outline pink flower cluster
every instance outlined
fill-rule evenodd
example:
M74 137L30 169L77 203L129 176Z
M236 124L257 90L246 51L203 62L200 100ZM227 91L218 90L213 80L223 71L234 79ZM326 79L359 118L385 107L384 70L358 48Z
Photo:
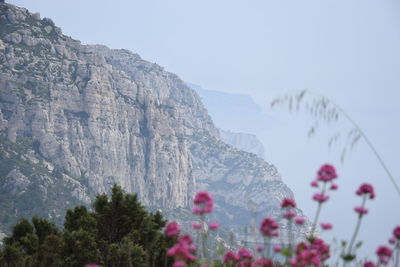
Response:
M179 234L180 230L180 227L178 223L174 222L170 222L165 226L164 231L164 233L169 237L175 236Z
M205 213L209 213L212 212L213 208L213 200L211 196L208 192L198 192L195 197L193 201L193 202L195 205L195 207L193 209L193 213L199 214L201 215Z
M304 223L305 219L304 217L296 217L294 220L296 224L301 225Z
M215 230L219 228L220 224L217 222L211 222L209 223L209 227L211 230Z
M228 264L234 264L240 260L239 256L232 251L229 251L225 253L223 257L223 263Z
M264 218L261 224L260 229L261 233L265 236L270 237L275 237L279 235L277 230L279 227L279 226L273 218L269 217L270 218Z
M260 258L253 261L253 257L252 253L248 250L244 248L240 248L236 255L233 251L229 251L224 254L223 259L223 263L229 265L229 266L242 267L274 267L276 266L271 259Z
M320 204L321 204L329 200L329 196L326 194L327 184L330 183L329 189L333 191L338 189L338 185L333 183L333 180L337 178L338 176L335 169L332 165L328 164L326 164L322 166L321 167L317 173L317 177L316 180L312 181L311 184L312 187L319 187L319 182L323 183L322 184L322 187L320 192L314 194L312 199Z
M186 234L179 237L176 244L171 248L167 250L167 255L174 257L175 261L174 265L172 266L176 267L185 266L187 262L191 262L195 260L196 258L192 253L197 249L192 245L193 241L190 235Z
M375 194L374 191L373 186L367 183L363 183L356 192L357 195L361 196L362 195L369 195L370 200L375 198Z
M324 230L331 230L333 227L331 223L320 223L321 228Z
M301 242L296 245L290 239L290 234L288 245L278 246L270 243L271 239L278 236L279 225L272 217L264 218L261 223L260 227L260 231L264 237L265 242L264 246L269 249L267 255L269 255L271 246L274 253L279 253L287 258L285 266L296 267L306 267L310 266L319 267L326 266L325 261L330 258L330 247L320 238L316 238L314 232L318 221L321 204L325 202L329 199L327 192L329 190L337 190L338 186L331 181L338 177L335 169L332 165L324 164L317 173L317 179L312 182L312 186L318 187L321 185L318 192L312 198L319 203L311 236L305 242ZM194 253L196 249L192 244L192 238L188 235L179 236L180 228L176 222L169 222L164 229L165 234L170 237L178 236L177 242L172 248L168 249L167 254L173 257L175 261L173 267L182 267L192 264L196 259ZM241 248L237 252L229 251L225 253L222 260L227 266L244 267L282 267L282 265L276 265L271 257L255 259L251 252L245 248ZM377 266L373 261L367 261L363 263L363 267L373 267L387 265L395 254L400 252L400 225L394 228L392 236L388 242L393 245L393 249L387 246L380 246L376 251L378 258ZM204 219L204 214L213 211L213 200L210 194L206 192L197 193L193 202L195 206L193 212L200 215L201 222L193 222L192 227L197 230L206 230L207 223ZM361 221L362 217L369 212L365 205L367 199L374 199L375 195L374 188L369 184L364 183L357 189L356 194L363 197L361 206L354 207L355 212L359 214L358 220ZM283 211L283 217L289 221L291 227L293 222L300 225L305 222L305 217L296 217L296 203L294 199L290 198L284 198L281 203L281 207ZM352 256L352 245L357 235L358 229L357 227L348 249L348 255ZM220 226L218 222L208 222L208 229L215 230ZM322 230L331 230L333 227L331 223L320 223ZM202 266L210 266L206 255L204 253L204 259L200 259L205 262ZM256 246L256 251L261 254L265 247ZM395 266L399 260L395 256L396 260Z
M294 208L296 207L296 203L294 199L290 198L284 198L281 203L281 206L282 208L286 208L290 207Z
M397 255L398 255L395 260L395 264L393 266L395 267L400 266L399 264L400 254L400 225L399 225L394 228L392 233L393 235L394 236L389 239L389 244L393 245L393 249L387 246L383 245L384 246L379 246L376 251L376 255L378 256L378 261L379 265L377 266L384 265L388 265L392 257L395 253L397 250ZM376 267L376 265L371 262L365 262L363 267Z
M398 226L396 226L393 231L393 235L396 239L400 240L400 225Z
M296 215L296 214L295 210L292 210L296 207L296 203L294 199L290 198L284 198L281 203L281 208L286 209L286 210L283 215L286 219L290 220L294 218Z
M360 215L361 216L362 216L368 213L368 209L365 208L361 206L358 206L354 208L354 211Z
M252 264L251 267L273 267L275 266L272 260L270 259L258 258L260 259L256 259Z
M388 264L391 257L393 253L392 249L386 246L381 246L377 249L376 253L378 257L380 263L386 265Z
M324 261L330 257L329 246L321 239L318 238L313 240L310 244L303 242L299 243L296 248L296 253L294 258L290 260L290 265L293 267L300 267L313 266L318 267L322 266Z
M364 183L357 189L356 194L360 196L365 196L365 198L363 198L362 206L356 206L354 209L355 212L359 214L359 218L360 218L366 214L368 213L368 209L364 207L365 203L365 202L369 195L370 200L375 198L375 195L374 190L371 184Z
M376 267L376 266L373 262L369 261L368 261L364 263L363 266L364 267Z
M330 182L338 177L335 169L332 165L328 164L324 164L319 170L317 174L317 180L319 181L326 182Z
M192 228L196 230L197 230L201 229L202 225L200 222L193 222L192 224Z
M315 193L313 196L313 200L318 201L316 202L322 203L327 202L325 201L329 200L329 196L324 194L325 193Z

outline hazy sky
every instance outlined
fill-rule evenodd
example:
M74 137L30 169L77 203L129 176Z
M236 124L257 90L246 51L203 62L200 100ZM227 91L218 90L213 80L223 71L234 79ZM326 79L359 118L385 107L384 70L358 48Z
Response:
M307 88L331 98L344 108L360 125L371 139L398 181L400 176L399 152L400 148L399 104L400 96L400 2L396 0L240 0L141 0L119 0L109 1L79 0L59 1L49 0L21 1L7 1L40 13L44 16L51 17L64 33L89 44L104 44L113 48L125 48L136 52L145 59L156 63L177 74L184 80L200 85L205 89L250 94L258 104L265 107L275 97L287 92ZM365 240L364 254L372 254L377 244L386 242L394 226L400 224L400 197L396 194L377 161L362 141L349 155L344 165L339 164L337 150L328 151L326 147L326 134L332 133L333 127L327 128L314 139L306 139L306 132L310 121L306 116L288 115L282 110L266 110L272 122L259 137L265 143L267 160L277 166L284 179L293 190L305 213L312 217L316 205L309 200L312 190L307 186L319 165L328 161L336 164L341 175L339 182L340 189L322 213L322 220L332 220L338 237L349 239L355 223L355 216L352 210L358 200L353 193L360 182L365 181L376 184L377 198L370 206L370 213L366 218L360 233Z

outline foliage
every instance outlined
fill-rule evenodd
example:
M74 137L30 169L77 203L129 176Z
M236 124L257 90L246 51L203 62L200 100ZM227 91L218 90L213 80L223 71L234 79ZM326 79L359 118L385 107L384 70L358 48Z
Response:
M306 219L297 214L295 199L283 198L281 202L281 216L285 218L288 227L282 227L276 223L275 219L271 217L263 219L259 229L264 242L262 246L258 244L258 239L254 239L256 247L245 247L246 243L235 252L231 250L221 253L216 246L211 246L207 240L210 231L215 231L220 225L215 222L206 222L206 215L213 211L213 198L206 192L199 192L193 200L194 207L193 213L199 215L199 221L191 225L197 232L197 240L193 241L191 236L187 234L180 235L180 226L175 222L168 223L164 230L166 236L173 237L176 241L174 245L168 249L167 254L174 258L174 267L196 266L265 267L276 267L280 266L291 267L320 267L329 265L338 266L341 262L343 267L352 266L374 267L379 266L399 266L400 260L400 225L393 230L393 235L388 245L379 246L376 251L377 258L376 262L357 259L357 250L362 246L362 242L357 240L357 235L359 231L362 219L368 214L366 202L375 198L375 193L372 185L364 183L355 192L361 199L361 205L354 208L357 219L355 229L350 241L342 241L340 254L335 256L331 246L322 239L321 234L332 229L332 223L319 223L320 231L317 231L321 208L330 198L331 193L339 189L335 181L338 176L334 167L329 164L325 164L318 170L316 179L310 183L317 191L312 198L318 205L311 229L304 240L296 241L293 237L293 228L295 224L302 226ZM287 232L287 240L282 242ZM192 244L198 244L197 248Z
M104 266L164 266L164 262L171 263L166 258L166 248L172 245L172 240L164 236L160 231L165 224L165 221L159 212L153 213L147 211L139 202L136 195L126 194L120 187L115 185L112 189L112 193L110 198L105 194L97 196L93 204L94 211L89 211L83 206L78 206L67 211L65 218L64 229L60 230L54 223L38 217L33 217L31 222L26 219L21 219L13 228L11 235L5 239L4 246L0 252L0 266L15 267L24 266L55 267L74 266L81 267L87 264L94 263Z

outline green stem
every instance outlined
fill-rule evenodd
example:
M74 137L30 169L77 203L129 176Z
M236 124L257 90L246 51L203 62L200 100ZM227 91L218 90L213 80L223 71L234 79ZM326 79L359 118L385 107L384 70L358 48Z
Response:
M292 217L289 221L288 230L289 231L288 236L288 247L289 253L287 257L286 262L288 262L290 258L291 260L292 254L292 250L293 238L294 240L293 235L293 222Z
M350 255L352 252L352 248L356 239L356 237L358 233L360 228L363 215L364 214L360 213L358 219L356 227L354 232L350 244L349 242L348 254ZM361 207L363 208L365 207L365 203L367 198L367 195L364 195L362 200L362 204Z
M311 233L311 237L314 237L315 235L316 225L319 218L320 213L322 205L323 204L319 202L318 205L316 214L314 219Z
M207 242L207 230L206 230L204 214L201 214L200 216L202 227L201 239L202 249L202 258L205 259L207 258L206 244Z
M264 251L265 251L263 256L265 256L265 258L270 258L270 238L266 236L264 238Z
M318 205L315 217L313 223L311 234L311 237L313 237L315 236L315 232L317 225L318 220L319 218L322 206L322 202L318 202ZM323 182L323 187L320 194L325 195L326 189L326 182Z
M395 265L393 266L397 267L400 267L399 265L400 261L400 241L397 241L395 248L396 250Z

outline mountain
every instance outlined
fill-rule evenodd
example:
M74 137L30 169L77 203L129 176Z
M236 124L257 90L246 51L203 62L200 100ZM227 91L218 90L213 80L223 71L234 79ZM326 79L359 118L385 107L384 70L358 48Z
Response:
M225 224L238 226L246 224L250 215L249 205L255 205L258 214L264 216L272 215L281 220L279 204L283 197L293 197L292 192L283 182L275 167L251 153L244 152L223 142L198 94L187 86L177 75L168 72L158 65L145 61L138 55L126 50L112 49L99 45L85 45L67 36L49 19L10 4L0 3L0 222L0 228L4 233L20 217L29 217L35 215L51 219L60 224L66 208L79 204L89 204L96 194L109 191L114 183L120 184L129 193L137 193L142 203L147 206L160 208L167 212L178 208L189 209L195 192L199 190L209 190L216 198L216 211L213 216Z
M247 152L256 154L260 158L264 159L265 155L264 148L263 144L259 140L256 135L252 134L242 133L236 133L229 131L227 131L220 129L220 137L222 141L234 147Z
M253 100L251 96L245 94L231 93L203 89L201 86L191 83L187 83L189 87L190 87L198 93L204 105L207 109L214 122L217 127L226 131L241 133L257 133L268 128L271 122L267 115L263 112L262 107Z
M190 87L198 93L203 103L213 120L215 124L220 130L220 136L223 141L241 150L255 154L264 159L265 157L264 147L262 143L258 138L255 133L259 133L263 130L268 127L267 117L263 112L261 107L253 101L253 99L248 95L242 94L228 93L219 91L205 90L201 86L191 83L187 83L189 87Z

